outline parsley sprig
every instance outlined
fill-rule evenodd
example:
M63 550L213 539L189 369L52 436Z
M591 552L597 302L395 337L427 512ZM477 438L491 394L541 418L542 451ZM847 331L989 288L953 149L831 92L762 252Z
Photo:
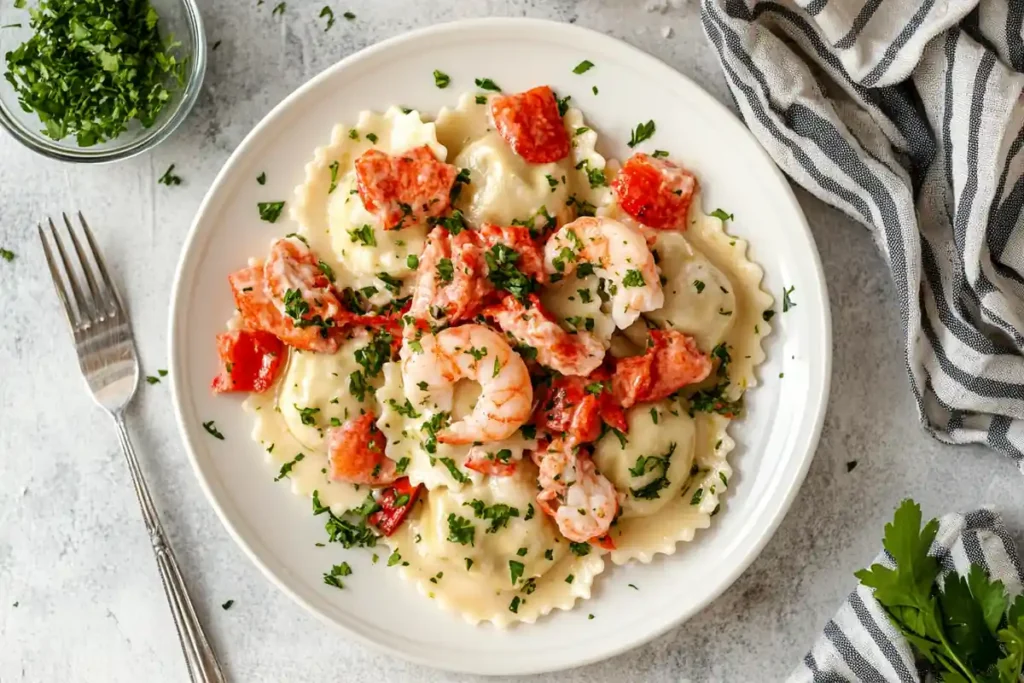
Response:
M938 582L941 570L938 559L929 554L938 529L938 521L933 519L921 527L922 515L918 504L908 498L896 510L893 521L886 525L883 545L896 564L893 570L878 563L854 573L863 585L871 588L892 622L912 646L918 656L942 674L942 680L964 683L1018 683L1024 668L1024 595L1018 596L1011 605L1004 586L1000 581L991 581L982 567L973 564L966 578L953 572L944 577L941 589Z

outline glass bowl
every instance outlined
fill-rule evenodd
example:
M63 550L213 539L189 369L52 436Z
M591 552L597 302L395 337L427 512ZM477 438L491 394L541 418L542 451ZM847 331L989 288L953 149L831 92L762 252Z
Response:
M170 90L170 97L151 126L145 129L135 120L116 138L88 147L79 147L73 135L56 141L41 132L44 126L34 112L25 112L20 105L16 91L2 75L7 70L5 54L32 36L27 9L8 11L1 18L3 24L22 23L22 27L0 30L0 123L14 138L33 151L56 160L80 163L103 163L126 159L151 149L171 135L188 115L198 97L206 68L206 42L199 10L194 0L149 0L160 17L159 27L162 38L172 37L181 44L174 54L186 60L184 85Z

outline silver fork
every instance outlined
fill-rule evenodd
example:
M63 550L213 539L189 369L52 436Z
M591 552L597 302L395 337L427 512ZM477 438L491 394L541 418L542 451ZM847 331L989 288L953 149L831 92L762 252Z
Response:
M72 332L81 370L95 401L111 415L116 426L121 447L125 455L150 539L192 683L224 683L225 679L195 612L174 554L168 542L147 487L124 422L124 410L134 395L138 384L139 366L129 319L120 297L109 275L84 216L79 212L78 217L92 263L87 256L67 214L62 214L78 268L69 259L69 253L53 221L49 219L49 239L42 225L37 226L49 269ZM50 242L55 246L59 260L54 258Z

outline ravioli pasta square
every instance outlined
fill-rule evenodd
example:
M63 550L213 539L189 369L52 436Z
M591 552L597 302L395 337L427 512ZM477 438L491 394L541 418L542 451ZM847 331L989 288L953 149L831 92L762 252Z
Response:
M315 150L270 253L229 276L237 310L217 342L222 371L213 384L215 392L248 392L244 407L275 478L312 502L312 512L325 527L326 543L353 552L366 545L391 554L375 570L396 572L437 604L473 623L526 624L587 599L607 560L618 566L671 554L728 511L732 420L742 417L745 392L756 385L773 299L761 289L762 269L747 256L748 244L726 232L724 220L703 214L698 176L664 155L635 154L624 163L604 155L598 129L543 86L521 93L464 94L434 118L396 107L335 126L328 144Z

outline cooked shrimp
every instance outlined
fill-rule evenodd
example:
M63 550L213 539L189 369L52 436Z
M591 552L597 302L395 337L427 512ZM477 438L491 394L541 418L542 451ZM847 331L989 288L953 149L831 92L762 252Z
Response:
M536 451L533 456L539 467L538 483L542 490L537 497L538 506L554 520L563 536L571 541L580 543L594 541L606 535L619 509L618 492L607 478L598 473L589 455L571 448L559 440L554 440L545 451Z
M563 329L544 308L536 296L530 295L530 308L512 296L506 296L501 303L487 307L482 311L483 315L493 319L500 328L520 342L536 349L538 363L564 375L587 376L602 364L606 349L596 336L586 331L570 333Z
M375 424L376 416L372 413L366 413L356 418L350 419L341 426L329 428L327 434L328 459L330 469L328 475L331 480L356 484L380 486L389 484L396 480L396 464L385 455L386 438L377 428Z
M612 381L613 393L624 409L639 402L654 401L667 397L684 386L700 382L707 378L713 367L711 358L700 350L692 337L675 330L651 330L651 344L643 355L618 359Z
M624 329L634 322L641 313L661 308L664 303L664 296L654 258L642 233L613 219L601 217L582 217L564 226L551 236L545 246L545 266L549 274L569 275L577 271L582 264L589 264L595 274L605 280L605 288L611 299L613 320L618 328Z
M416 406L446 412L453 410L455 384L462 378L480 383L481 392L471 413L440 431L436 437L443 443L457 444L494 442L507 438L530 418L533 396L531 381L526 365L499 333L479 324L468 324L443 330L435 335L427 334L418 339L407 337L400 351L406 394Z
M435 227L429 235L426 247L420 256L410 313L416 318L422 320L446 321L451 324L473 318L479 310L485 296L493 290L486 277L484 259L480 248L470 231L464 230L454 237L444 227Z

